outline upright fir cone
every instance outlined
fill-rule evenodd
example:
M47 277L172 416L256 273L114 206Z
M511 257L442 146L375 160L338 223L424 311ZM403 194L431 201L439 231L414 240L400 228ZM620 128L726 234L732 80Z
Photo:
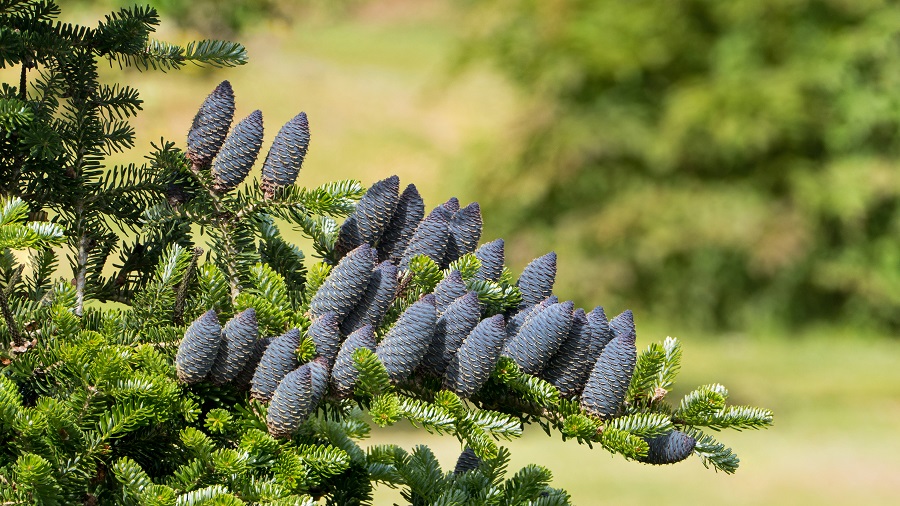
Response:
M474 252L481 237L483 222L480 207L476 201L456 212L449 221L449 235L447 249L442 267L446 268L451 262L456 260L465 254Z
M328 376L327 367L323 362L314 361L303 365L286 375L275 390L268 408L266 420L269 433L274 437L290 437L315 410L324 395L327 383L321 379Z
M507 338L510 339L517 335L522 326L528 319L544 310L551 305L558 303L558 299L554 294L533 306L523 308L510 318L507 324Z
M401 269L406 269L410 260L416 255L426 255L440 265L446 253L449 236L449 216L453 215L442 205L436 207L418 226L410 240L401 260L400 265Z
M256 110L237 124L225 140L224 144L212 163L213 190L220 193L228 192L235 188L246 178L257 158L263 139L263 119L261 111Z
M363 244L346 255L332 270L310 302L309 312L314 316L320 316L328 312L334 312L341 321L349 314L364 295L375 266L376 252L367 244Z
M188 328L179 346L176 356L176 371L178 379L185 383L196 383L203 380L214 365L222 339L222 330L215 311L211 309L195 320Z
M452 302L467 293L467 289L461 274L457 269L449 273L446 277L437 284L433 292L435 297L435 304L439 316L449 307Z
M475 251L475 255L480 263L480 267L476 277L477 279L493 281L498 281L501 277L504 265L504 243L503 239L498 239L484 244Z
M592 337L592 348L591 352L594 357L592 363L596 361L603 349L614 336L602 306L597 306L591 312L587 314L588 322Z
M398 267L386 261L378 265L374 270L362 298L344 320L341 325L341 332L346 335L363 326L369 324L378 329L396 295L398 286Z
M467 398L471 396L487 382L500 357L506 333L503 316L498 314L483 320L476 326L465 340L448 366L444 378L444 387L453 391L462 397Z
M310 140L310 133L308 121L305 112L301 112L283 126L276 136L268 152L262 168L262 188L266 198L271 198L277 188L292 185L296 180L307 152Z
M341 228L336 245L336 253L340 256L362 243L367 243L372 246L376 245L391 222L399 200L399 178L395 175L375 183L370 187L357 204L353 215L355 219L348 225L351 220L347 220ZM352 245L352 248L339 252L338 244L342 249ZM353 226L356 230L350 230ZM348 236L345 240L344 234Z
M525 267L517 283L522 295L522 300L519 307L522 308L536 304L551 295L555 279L557 268L557 257L554 251L535 259Z
M471 470L477 469L481 463L481 459L474 452L471 447L466 447L459 457L454 469L454 474L462 474Z
M605 346L590 374L581 396L581 405L588 411L602 418L611 418L617 415L624 400L632 377L636 361L637 352L635 344L635 335L632 322L631 330L626 329L616 333L615 337ZM627 315L619 321L623 322L631 318Z
M324 358L330 368L335 360L341 344L341 336L339 326L339 320L336 314L332 312L327 312L313 320L308 330L309 337L314 341L318 355Z
M391 380L395 382L405 379L418 367L426 353L431 342L436 322L435 298L433 294L427 294L404 311L376 349L376 354L384 365Z
M673 464L684 460L691 455L696 444L696 440L689 435L681 431L675 430L670 432L647 440L649 447L648 455L640 460L645 463L657 465L669 464Z
M257 318L255 309L251 307L237 314L225 324L223 331L223 338L214 364L209 375L210 379L217 384L224 384L234 380L248 362L253 351L253 343L257 340L259 335Z
M221 148L230 127L233 118L235 107L233 89L227 80L219 84L211 94L205 99L193 120L187 139L187 156L196 170L207 167Z
M440 213L449 221L455 213L460 210L460 203L457 197L451 197L445 202L438 206Z
M563 398L570 398L578 394L583 387L583 383L596 360L596 356L592 361L591 354L593 343L593 337L590 330L587 317L583 309L579 308L573 312L572 323L568 336L542 373L542 377L556 387Z
M355 350L359 348L365 348L375 352L376 344L372 326L368 325L355 331L347 337L341 347L331 372L331 377L330 381L335 393L341 397L347 397L351 395L358 379L359 373L352 357Z
M470 291L465 295L455 300L440 317L436 322L434 335L421 366L426 371L438 377L442 377L448 365L465 339L479 322L481 314L480 304L476 292Z
M620 314L613 318L609 323L609 328L614 337L627 336L633 336L636 334L632 310L625 310Z
M301 341L301 335L298 329L292 329L271 341L262 356L251 381L251 397L264 401L268 401L283 378L291 371L297 368L299 364L296 353Z
M347 253L364 243L360 236L358 225L357 216L351 213L345 220L340 229L334 247L335 258L340 259L344 257Z
M378 248L380 261L390 260L395 265L401 261L404 252L419 223L423 219L425 208L424 203L414 184L409 184L400 196L394 213L379 242Z
M540 374L568 336L573 322L573 316L574 302L569 301L551 305L539 313L527 319L517 334L506 343L502 354L514 360L523 372L534 375Z
M252 344L249 359L232 383L237 388L241 390L250 390L252 379L255 373L257 367L264 353L270 344L274 339L274 337L266 337L257 340Z

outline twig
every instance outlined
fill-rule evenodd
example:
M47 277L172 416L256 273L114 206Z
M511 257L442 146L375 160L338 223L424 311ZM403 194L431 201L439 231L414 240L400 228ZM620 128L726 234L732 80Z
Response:
M86 278L86 274L88 250L87 246L88 240L87 235L82 235L79 241L77 257L76 287L76 301L75 314L80 317L83 315L84 297Z
M176 325L180 326L184 324L184 305L188 286L195 271L199 257L204 253L202 248L196 247L193 251L192 259L177 290L173 313L173 321Z

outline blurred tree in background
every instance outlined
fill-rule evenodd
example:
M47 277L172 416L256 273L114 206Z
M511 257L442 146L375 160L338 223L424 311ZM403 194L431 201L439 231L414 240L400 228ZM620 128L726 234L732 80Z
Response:
M590 0L494 0L464 3L471 30L464 55L471 60L488 59L535 98L511 136L517 149L513 162L497 161L495 171L471 171L493 231L538 254L563 243L582 259L580 270L560 274L584 298L647 308L655 315L713 327L744 325L756 320L795 325L844 316L890 328L900 327L900 150L900 11L896 2L872 0L680 0L658 1Z

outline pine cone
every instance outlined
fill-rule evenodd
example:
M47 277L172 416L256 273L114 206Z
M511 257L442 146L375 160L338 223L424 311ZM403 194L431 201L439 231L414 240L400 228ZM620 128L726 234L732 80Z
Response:
M276 389L268 408L266 420L269 433L274 437L290 437L315 410L325 392L326 384L319 379L323 376L327 377L327 367L319 362L313 361L299 367L285 376Z
M309 312L314 316L320 316L327 312L334 312L341 321L348 315L363 296L365 292L374 268L376 253L368 244L363 244L346 255L332 270L310 302Z
M442 377L448 365L465 339L478 323L481 315L480 304L476 292L472 291L454 301L437 321L433 338L422 364L422 369L438 377Z
M597 306L591 312L587 314L588 322L592 337L592 355L596 358L591 362L594 363L604 348L614 336L610 328L606 315L602 306Z
M557 268L557 257L554 251L543 256L536 258L525 267L517 283L522 295L522 300L519 307L522 308L536 304L551 295L555 279Z
M614 337L626 337L630 336L634 340L635 332L635 326L633 318L633 314L631 310L626 310L612 319L609 323L609 328Z
M235 107L233 90L228 80L219 84L211 94L205 99L193 120L187 139L187 156L195 167L207 167L222 147L233 118Z
M264 401L269 401L277 386L285 376L299 365L296 353L301 341L300 330L292 329L273 340L269 345L262 356L251 381L251 397Z
M396 295L398 284L397 276L398 268L386 260L375 268L364 293L361 299L342 323L341 330L345 335L365 325L369 324L376 328L380 326L385 315Z
M335 257L339 259L343 258L347 253L364 243L360 236L358 226L357 218L355 214L350 214L345 220L341 226L334 247Z
M262 188L267 198L271 198L276 188L292 185L296 180L307 152L310 140L310 134L307 116L305 112L301 112L283 126L276 136L263 164L262 171Z
M459 456L454 470L454 474L462 474L471 470L477 469L481 463L481 459L474 452L471 447L466 447L464 451Z
M501 277L504 265L504 243L503 239L496 239L494 241L484 244L475 251L475 256L480 262L480 267L476 277L477 279L493 281L498 281Z
M259 332L255 308L248 308L235 316L225 324L223 331L223 338L214 364L210 372L209 378L216 384L224 384L233 380L241 371L247 363L253 350L253 344L258 338Z
M414 184L409 184L401 195L393 215L382 236L378 246L380 261L390 260L393 264L399 264L405 250L419 223L424 218L425 205Z
M209 310L194 321L187 330L179 346L176 356L176 370L178 379L185 383L196 383L203 380L214 365L222 339L222 330L214 310Z
M411 258L417 255L426 255L440 265L446 252L449 238L449 217L453 215L442 205L437 207L419 224L410 240L400 263L401 269L406 269Z
M372 326L368 325L354 331L349 335L342 345L331 373L331 383L334 390L340 397L348 397L352 392L358 378L359 374L352 356L355 349L363 347L375 352L376 344Z
M635 335L633 331L629 334L623 334L616 337L607 344L593 368L582 393L581 404L586 410L602 418L610 418L617 415L627 392L635 366L637 352L635 344Z
M435 298L433 294L428 294L405 310L377 348L376 353L384 365L392 381L400 381L407 378L420 364L432 340L436 321Z
M447 249L442 267L446 268L451 262L456 260L465 254L474 252L482 233L483 222L480 207L476 201L456 212L449 221L449 235Z
M506 343L502 354L514 360L523 372L534 375L539 374L547 365L568 335L572 325L574 303L570 301L551 305L544 310L527 319L517 334Z
M543 378L558 388L561 396L567 398L573 397L579 393L596 359L590 355L593 349L593 337L588 324L588 320L583 309L579 308L573 312L572 324L567 338L553 357L542 374Z
M237 376L232 382L235 387L241 390L250 390L252 379L255 373L257 367L264 353L270 344L275 339L272 337L265 337L254 342L251 347L248 361Z
M217 192L222 193L233 190L246 178L255 162L263 140L263 120L261 111L256 110L237 124L225 140L223 147L212 162L213 189Z
M520 309L517 313L510 318L506 327L508 339L511 339L517 334L528 318L539 313L551 305L559 302L557 296L553 295L545 299L538 304Z
M377 182L372 185L358 203L354 212L359 238L362 242L375 246L391 221L399 200L399 179L396 175Z
M314 341L318 355L324 358L330 368L335 360L341 344L341 336L339 328L339 320L334 312L326 312L321 316L313 320L308 330L308 336Z
M444 378L444 386L462 397L469 397L482 387L489 378L499 359L506 333L503 316L498 314L483 320L476 326L465 340L448 366Z
M640 461L656 465L673 464L684 460L691 455L696 444L696 440L688 434L677 430L673 430L667 434L661 435L647 440L649 447L648 455Z
M451 197L445 202L438 206L438 211L449 221L455 213L460 210L460 203L457 197Z
M441 315L449 307L452 302L467 293L466 286L459 271L453 270L446 277L437 284L433 292L435 297L435 304L438 315Z

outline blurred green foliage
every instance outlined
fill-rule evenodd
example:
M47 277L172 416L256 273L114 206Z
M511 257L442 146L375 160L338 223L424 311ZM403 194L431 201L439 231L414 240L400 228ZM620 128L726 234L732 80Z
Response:
M894 329L900 327L900 74L900 11L896 2L873 0L493 0L465 3L470 31L464 53L469 60L489 60L534 98L509 136L516 141L514 163L472 175L493 231L539 255L559 243L582 259L578 272L561 273L582 298L647 308L659 316L711 327L746 325L756 320L792 326L841 317Z

